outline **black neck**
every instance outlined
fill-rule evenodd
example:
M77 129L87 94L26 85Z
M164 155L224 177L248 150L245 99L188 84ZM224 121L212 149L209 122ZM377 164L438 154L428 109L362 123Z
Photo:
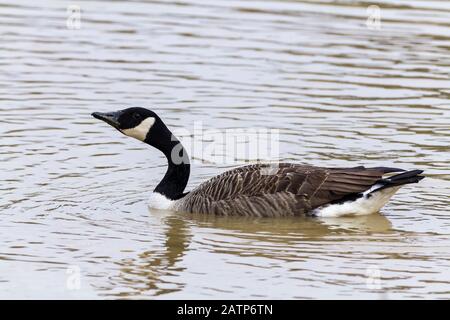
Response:
M153 140L153 127L150 133L147 143L157 148L166 156L168 163L168 168L165 175L154 191L163 195L171 200L177 200L185 195L183 192L188 182L190 173L190 167L188 155L186 151L179 140L173 136L173 135L165 125L155 129L160 132L155 133Z

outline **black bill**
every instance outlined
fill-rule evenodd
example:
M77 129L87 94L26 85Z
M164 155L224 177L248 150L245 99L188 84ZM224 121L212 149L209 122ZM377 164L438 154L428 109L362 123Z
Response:
M119 129L119 118L122 113L122 111L118 111L116 112L110 112L106 113L96 112L92 113L92 116L97 119L99 119L118 129Z

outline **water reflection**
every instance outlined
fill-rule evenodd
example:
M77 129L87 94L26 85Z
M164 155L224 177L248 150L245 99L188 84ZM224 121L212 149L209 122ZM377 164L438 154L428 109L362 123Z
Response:
M195 221L198 226L219 228L221 229L238 231L253 234L272 234L277 237L292 235L296 235L303 238L312 237L321 237L338 233L349 234L357 232L361 233L376 232L389 232L391 227L389 220L384 216L380 214L374 214L367 216L351 217L339 219L337 218L321 218L299 217L288 217L280 219L263 219L239 217L220 217L200 215L189 215L191 221Z
M178 277L176 275L184 271L185 267L178 265L187 251L192 237L190 228L186 221L176 216L168 216L161 220L163 221L165 228L164 250L148 250L141 253L134 258L123 260L115 263L119 266L119 275L113 279L115 286L118 282L126 287L126 292L115 293L115 295L122 296L129 296L152 295L157 296L172 293L178 291L182 288L182 283L173 281Z
M396 233L391 228L391 224L387 218L379 214L345 219L290 218L272 219L241 217L219 217L191 214L187 215L173 212L155 211L150 214L157 214L164 225L164 250L147 250L134 257L116 262L119 267L119 274L112 278L110 285L114 288L123 287L125 291L113 292L111 296L124 297L155 296L168 295L182 290L185 285L183 278L179 276L187 269L182 260L192 248L193 234L200 234L220 236L226 236L226 242L213 238L208 239L211 243L205 243L205 239L195 242L207 245L209 253L233 255L240 257L261 257L269 259L289 261L302 260L301 255L308 254L308 250L302 252L301 247L305 244L312 241L340 241L351 236L375 233ZM103 287L104 295L109 296L108 292L111 288ZM291 250L298 247L298 251L293 255L287 248Z

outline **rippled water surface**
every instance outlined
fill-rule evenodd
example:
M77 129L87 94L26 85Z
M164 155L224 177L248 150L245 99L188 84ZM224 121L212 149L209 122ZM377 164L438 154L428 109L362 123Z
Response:
M450 298L450 101L450 1L377 1L381 9L381 29L366 26L368 1L224 1L180 0L175 4L168 1L129 2L77 1L81 7L81 29L67 29L67 1L0 1L0 298L352 298ZM129 106L150 106L174 129L191 129L197 120L206 129L249 128L279 128L281 160L330 166L378 165L425 169L428 178L416 185L404 187L379 214L358 218L320 219L253 219L191 216L169 212L149 211L146 199L166 170L162 155L90 117L91 111L110 111ZM218 164L195 161L189 188L233 165Z

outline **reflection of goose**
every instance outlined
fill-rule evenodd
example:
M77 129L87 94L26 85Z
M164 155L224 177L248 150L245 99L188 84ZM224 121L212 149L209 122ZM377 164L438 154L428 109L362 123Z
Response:
M141 108L130 108L110 113L93 113L94 117L103 120L126 135L136 138L160 150L168 159L168 169L164 177L152 193L150 206L159 209L168 209L185 212L206 213L221 215L265 216L298 215L309 215L330 217L346 215L366 215L379 211L402 185L418 182L423 178L420 170L407 171L384 179L383 174L404 171L400 169L382 167L372 168L357 167L351 168L325 168L287 163L282 163L272 168L270 164L249 165L230 170L207 181L188 193L183 193L190 175L190 167L186 151L159 117L152 111Z
M119 296L131 296L152 295L157 296L165 294L174 293L181 290L183 285L179 283L180 279L173 278L173 276L180 274L185 268L180 264L190 245L192 236L190 232L189 225L186 221L173 215L168 215L163 218L163 224L168 227L164 233L165 240L164 245L162 250L147 250L141 253L133 259L125 259L116 263L121 266L119 277L114 279L119 281L120 285L126 284L126 292L120 292Z
M351 217L329 218L316 220L300 217L284 217L281 219L271 220L261 219L253 217L228 217L198 214L185 216L194 225L200 227L209 227L226 231L230 234L245 234L252 235L259 234L262 241L266 242L270 239L278 238L283 239L294 238L295 240L309 238L321 238L325 236L339 234L348 235L354 233L365 233L370 232L385 233L398 232L393 230L391 222L383 215L368 215Z
M199 249L212 253L228 256L233 256L232 263L237 259L252 256L264 257L283 263L291 261L300 261L305 257L311 258L311 244L317 250L326 252L326 243L335 243L340 250L344 253L352 249L348 245L344 246L340 245L343 241L351 241L353 235L357 235L357 241L366 240L371 242L370 238L361 237L362 234L382 233L387 235L391 233L398 235L398 231L392 230L389 220L382 215L373 215L344 218L314 220L303 217L286 217L278 219L263 219L252 217L231 217L197 214L188 215L164 211L152 211L153 215L158 214L164 227L164 245L162 249L147 250L130 259L124 259L115 263L120 266L120 273L112 278L111 289L123 288L123 291L111 290L107 287L102 288L106 295L116 295L121 298L127 297L160 296L183 297L177 294L185 288L185 277L179 277L184 272L194 272L186 268L193 261L186 257L192 252L197 253ZM209 257L205 260L210 263L214 260ZM196 239L192 240L195 233Z
M385 216L381 215L363 215L365 216L333 218L321 219L321 222L329 228L336 230L336 229L343 230L346 232L352 231L361 232L365 232L388 233L393 232L391 223Z

